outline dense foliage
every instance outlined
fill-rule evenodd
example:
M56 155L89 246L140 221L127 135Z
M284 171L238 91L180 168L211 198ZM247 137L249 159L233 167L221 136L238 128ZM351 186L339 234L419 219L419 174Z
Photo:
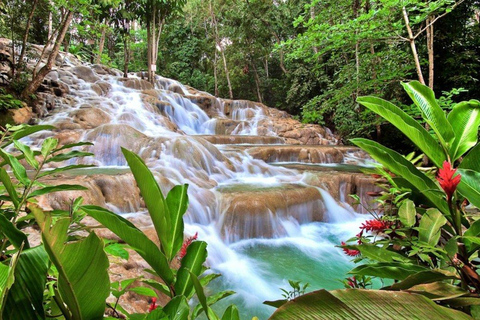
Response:
M72 52L86 61L107 64L128 71L143 71L156 69L157 73L219 96L260 101L299 116L305 122L315 122L327 125L346 138L362 135L379 139L392 137L391 127L355 101L358 96L373 94L397 103L404 109L411 109L407 97L401 89L400 81L417 80L430 86L438 95L455 89L458 94L452 96L454 102L479 96L477 76L480 70L478 0L396 1L357 0L347 1L263 0L241 1L232 0L184 1L133 0L87 0L77 1L55 0L39 0L31 1L5 0L0 5L0 36L14 39L18 45L26 39L33 43L45 44L61 41L63 50ZM70 31L63 37L52 39L66 22ZM21 71L23 58L17 58L16 68ZM35 92L32 87L22 95L26 97ZM21 46L17 46L17 55L21 56ZM70 12L73 16L70 21L66 20Z

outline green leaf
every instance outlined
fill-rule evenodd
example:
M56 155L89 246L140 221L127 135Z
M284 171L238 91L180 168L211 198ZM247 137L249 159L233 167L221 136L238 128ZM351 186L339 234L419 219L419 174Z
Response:
M415 206L414 202L408 199L401 204L401 205L398 212L399 219L404 226L408 228L414 226L416 222L416 213Z
M157 297L157 295L155 291L153 289L145 287L141 287L137 286L138 287L133 287L128 289L127 291L129 291L137 293L137 294L149 297Z
M171 230L171 217L164 197L153 175L140 157L131 151L122 148L122 151L133 174L150 215L161 244L164 253L169 262L173 258L171 255L172 249L171 234L177 230Z
M126 251L125 246L124 244L114 243L106 246L105 247L104 251L108 254L119 257L125 260L128 260L129 258L129 254L127 250Z
M461 176L461 180L457 188L457 189L463 196L469 200L469 202L478 208L480 208L480 172L475 171L467 169L460 169L459 167L458 172Z
M221 274L211 273L209 274L208 274L199 279L202 285L203 286L205 287L206 286L213 280L221 276Z
M2 149L0 149L0 156L10 165L15 176L23 185L28 186L31 182L28 177L27 174L26 170L24 166L20 164L19 160L10 154L6 152Z
M402 263L394 262L378 262L380 263L368 264L363 264L356 267L348 273L358 276L371 276L378 277L386 279L403 280L411 275L419 272L429 270L422 266L411 264Z
M189 272L191 281L192 282L199 301L202 306L202 307L206 314L208 320L219 320L215 313L213 311L208 305L206 297L202 286L196 274L188 270L187 271Z
M41 153L44 158L48 158L47 157L51 152L53 150L57 147L58 143L58 139L56 139L51 137L46 139L45 139L43 143L42 142Z
M423 296L409 293L378 290L348 289L329 291L321 290L310 293L299 297L287 303L278 309L270 318L271 320L322 319L360 319L365 320L370 319L374 320L379 319L410 319L412 314L417 319L448 319L455 320L472 319L467 314L440 306Z
M367 258L374 261L383 262L405 262L407 263L412 261L410 259L400 254L377 246L372 244L364 244L360 245L350 246L360 251L363 257Z
M18 140L24 137L43 130L51 130L55 129L55 127L50 125L37 125L35 126L26 126L20 130L19 130L12 134L11 138L13 139L11 140Z
M422 217L420 221L418 229L419 235L419 241L427 243L432 246L436 246L440 238L441 234L441 227L447 223L447 220L442 214L439 210L430 208L426 212Z
M449 151L452 163L459 158L477 143L478 137L478 128L480 124L480 103L478 100L462 101L455 105L447 118L452 127L455 134L455 138Z
M240 320L240 317L238 308L234 305L230 305L225 311L223 315L221 320Z
M95 206L82 206L81 209L87 214L95 219L118 236L135 250L155 271L160 278L168 285L173 285L174 277L167 260L165 256L153 242L141 231L132 224L132 223L120 216L103 208Z
M458 286L453 285L445 282L432 282L434 283L422 284L411 287L408 291L414 293L421 294L431 299L438 301L447 299L451 299L455 298L469 294L469 292L465 290Z
M168 247L168 251L166 256L171 258L175 257L178 252L181 248L184 240L184 227L183 216L187 210L188 204L188 198L187 191L188 185L178 185L171 189L166 198L166 203L170 217L171 226L170 227L171 233L170 237L172 238L166 240L172 244Z
M398 107L391 103L380 98L367 96L358 98L357 101L358 102L384 118L400 130L404 134L438 166L441 167L443 162L446 158L443 150L435 139L415 120Z
M458 279L458 275L444 270L437 269L433 270L422 271L415 274L410 275L404 280L400 282L394 284L386 289L399 290L405 290L410 288L416 285L430 283L438 281L443 281L453 279Z
M445 214L449 214L449 209L440 194L443 194L438 185L397 152L385 147L380 144L370 140L360 138L356 138L351 140L353 143L369 153L372 157L396 175L397 175L403 178L407 181L425 196L432 206L436 207Z
M225 298L234 294L236 293L233 291L222 291L218 293L207 298L207 305L210 306ZM198 317L204 310L201 304L200 304L195 307L193 312L192 315L192 319L194 319ZM200 278L199 280L202 287L205 287L202 282Z
M434 93L430 88L417 81L413 81L408 83L402 83L403 87L420 110L425 121L429 124L436 134L445 150L448 150L450 145L455 138L455 134L453 130L452 125L448 122L445 114L436 101ZM437 166L441 167L441 164Z
M10 197L10 199L14 205L15 208L18 208L19 204L19 200L20 201L15 188L12 183L10 177L7 172L4 168L0 168L0 181L2 182Z
M470 169L477 172L480 172L480 161L477 160L480 158L480 144L477 144L474 148L469 151L467 155L463 158L462 162L459 164L458 168L466 169Z
M44 297L44 293L49 265L48 256L43 246L39 246L21 252L15 271L15 281L9 292L4 310L2 315L4 319L16 319L20 320L29 319L44 319L45 315L43 303Z
M194 274L197 278L202 271L204 263L207 257L206 243L202 241L194 241L188 246L186 254L182 259L180 268L177 274L177 280L175 284L175 291L177 295L183 295L190 298L193 293L193 286L191 274Z
M110 292L110 283L108 273L109 261L103 249L103 243L94 233L90 233L88 237L76 242L67 242L67 234L70 218L59 218L53 226L51 215L34 206L29 206L42 232L42 239L46 250L52 262L58 271L58 288L62 299L71 313L71 317L75 319L102 319L104 312L106 299ZM93 285L96 290L91 290Z
M1 270L0 277L0 318L3 318L3 315L6 309L7 300L9 296L8 294L15 282L15 270L17 266L21 252L23 248L19 248L21 249L15 253L10 260L9 266L7 266L0 264L2 266L0 269Z
M79 157L83 157L95 155L93 153L85 152L74 150L69 152L56 155L50 158L45 161L46 163L55 162L59 162L68 160L74 158Z
M17 227L9 220L2 214L0 214L0 228L1 232L5 235L15 248L19 249L23 246L25 249L29 249L29 244L27 236L21 231L17 229Z
M38 161L35 158L33 151L26 145L17 140L15 140L14 143L15 147L23 153L25 157L25 159L29 165L36 169L38 169L39 165Z
M168 315L168 319L171 320L187 320L190 310L187 300L184 296L177 296L171 300L163 309L164 313Z
M476 221L472 223L468 229L464 232L462 239L463 243L464 243L467 250L469 256L472 254L479 248L480 244L480 220L476 220Z
M94 145L93 143L89 142L78 142L76 143L68 144L61 147L55 150L57 152L62 150L71 148L75 147L84 146L90 146Z
M49 186L39 189L38 189L32 192L28 195L28 198L31 198L50 193L61 191L82 190L87 190L89 189L83 186L79 185L60 184L62 185L50 186Z
M279 299L281 300L268 301L264 301L263 304L277 308L279 308L289 301L290 300L284 299Z
M145 279L141 281L151 286L157 290L167 295L170 295L170 289L164 284L159 282L152 279Z

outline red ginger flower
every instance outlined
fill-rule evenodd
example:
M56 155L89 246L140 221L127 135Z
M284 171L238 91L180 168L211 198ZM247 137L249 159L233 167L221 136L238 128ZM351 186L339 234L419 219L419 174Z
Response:
M179 259L181 260L186 254L188 246L195 240L196 240L198 236L198 232L196 232L195 235L186 239L183 244L179 254Z
M362 230L361 234L364 231L378 233L384 232L385 230L390 228L392 226L393 222L374 219L370 220L368 220L363 223L360 227L361 231Z
M157 308L159 306L157 305L156 304L156 299L157 301L156 297L152 297L151 301L151 305L150 303L148 311L151 312Z
M351 249L343 247L342 249L345 253L346 254L349 256L356 256L360 254L360 251L359 250ZM346 246L346 243L345 242L341 242L342 247L343 246Z
M441 187L445 192L447 196L447 200L450 202L455 191L459 183L460 183L461 177L459 174L453 177L457 170L452 168L451 164L444 160L443 167L438 170L438 174L437 179Z

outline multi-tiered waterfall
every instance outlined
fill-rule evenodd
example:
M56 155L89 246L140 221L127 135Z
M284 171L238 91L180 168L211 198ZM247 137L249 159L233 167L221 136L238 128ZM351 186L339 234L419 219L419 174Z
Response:
M155 87L135 74L124 80L119 72L99 65L85 66L72 57L62 54L57 62L58 68L48 75L39 97L45 105L37 108L43 115L41 122L56 126L57 130L41 134L29 142L36 145L47 136L55 136L63 144L87 140L95 144L88 149L96 155L82 160L86 163L95 164L97 168L77 170L48 182L53 184L67 181L88 186L90 191L51 194L40 202L53 208L66 207L73 196L84 196L85 202L105 206L117 213L130 218L148 233L150 224L132 177L120 152L121 146L138 153L153 171L165 194L173 185L188 183L190 204L186 218L186 231L190 234L197 232L200 239L207 241L209 254L208 263L213 270L224 275L212 285L217 289L230 288L238 293L233 298L245 315L266 318L273 308L261 305L263 301L282 298L280 288L288 288L288 279L310 282L310 289L342 287L340 280L350 268L348 260L335 245L355 234L357 216L347 194L354 193L365 199L365 193L373 188L370 179L356 172L359 165L364 165L364 156L357 148L333 145L338 142L329 131L316 126L300 124L285 113L254 102L223 100L185 86L173 80L157 77Z

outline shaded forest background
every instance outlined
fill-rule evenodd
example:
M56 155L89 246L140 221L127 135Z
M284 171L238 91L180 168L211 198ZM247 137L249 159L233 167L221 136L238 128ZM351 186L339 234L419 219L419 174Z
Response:
M396 134L377 117L355 102L358 96L376 95L403 107L409 114L416 115L400 85L400 81L419 80L433 88L444 109L449 109L455 101L479 98L480 50L480 1L461 1L324 0L137 0L27 0L2 0L0 4L0 36L14 40L19 46L27 36L29 44L48 44L54 37L68 13L74 13L60 49L74 54L86 62L103 64L130 72L153 70L158 74L222 97L253 100L287 111L307 123L317 123L328 126L345 139L362 136L398 142ZM21 92L32 78L28 73L21 73L9 85L11 91Z

